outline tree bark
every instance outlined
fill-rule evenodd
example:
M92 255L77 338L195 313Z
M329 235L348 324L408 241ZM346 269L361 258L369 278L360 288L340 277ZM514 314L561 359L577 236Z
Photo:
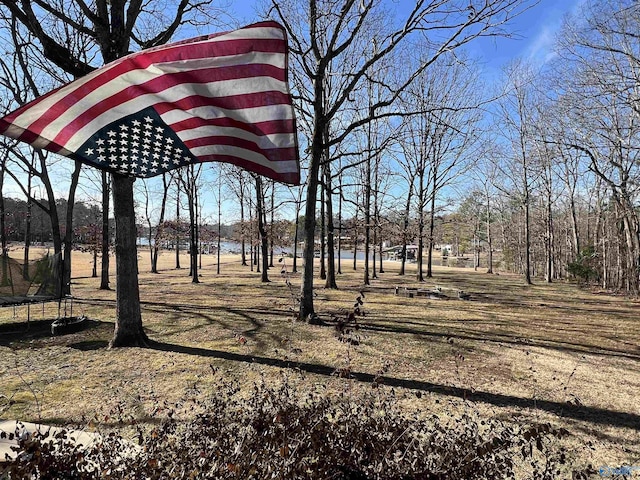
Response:
M359 208L356 208L354 219L353 236L353 270L356 271L357 269L357 262L358 240L358 218Z
M490 198L488 194L486 197L486 230L488 249L487 273L492 274L493 272L493 257L492 238L490 224L491 226L491 221Z
M551 191L550 188L547 192L546 213L546 240L545 244L546 256L546 266L545 279L547 283L552 283L554 274L553 269L553 221L552 206Z
M64 238L63 272L62 281L62 295L71 295L71 261L73 242L73 211L75 203L75 194L79 179L82 164L76 160L74 170L72 174L71 183L69 189L66 217L66 226Z
M524 270L525 282L528 286L532 284L531 263L531 246L530 217L530 213L529 196L527 191L526 199L524 206L524 212L525 216L524 221L525 249Z
M297 202L296 211L296 216L295 225L294 238L293 261L292 272L297 274L297 268L298 246L298 238L299 220L300 214L299 216L300 208Z
M240 172L239 179L239 200L240 204L241 224L241 266L248 266L247 260L246 253L246 232L244 206L245 201L244 188L244 180Z
M432 267L433 261L434 237L435 223L435 200L437 188L436 183L436 171L434 171L433 176L433 180L431 196L431 200L429 222L428 252L427 259L427 269L426 278L433 278L433 271Z
M180 188L179 181L176 181L176 235L175 239L176 243L175 254L175 269L181 269L180 260L180 240L181 242L180 232L181 227L180 220Z
M324 174L324 181L326 193L325 199L326 203L327 233L327 271L325 287L329 289L337 289L335 264L334 233L333 210L331 175L331 170L329 164L327 163L323 166Z
M273 181L272 184L270 199L270 211L269 246L269 267L274 267L274 240L275 236L274 234L275 212L275 184Z
M339 180L339 190L338 221L338 229L337 252L337 274L342 274L341 265L342 243L343 230L342 221L342 198L343 194L342 183L342 175L340 175Z
M326 205L325 199L326 197L326 185L322 182L320 186L321 191L320 206L320 220L321 224L320 229L320 278L325 281L327 277L326 272Z
M151 257L151 273L159 273L158 268L158 259L160 246L160 242L162 237L162 230L164 227L164 221L170 181L167 181L167 174L162 174L163 186L163 190L160 214L158 221L158 225L155 233Z
M189 194L188 203L190 219L190 235L189 239L190 243L189 255L190 261L190 275L192 278L192 283L199 283L198 254L199 249L196 204L197 199L196 198L197 193L194 187Z
M116 174L112 174L114 212L116 227L116 323L113 338L110 343L109 348L133 346L147 346L149 340L143 329L142 324L138 278L137 252L136 239L137 233L135 218L133 189L134 179Z
M423 257L424 241L424 210L426 202L425 196L424 177L424 171L422 168L419 173L419 196L418 241L416 256L417 267L416 280L422 282L424 281Z
M269 259L268 255L269 251L268 236L266 226L266 215L264 193L262 182L262 178L258 175L255 176L256 182L256 190L257 208L258 226L260 238L262 261L261 281L265 283L270 281L268 277Z
M0 171L0 243L2 251L0 254L2 258L2 273L1 286L9 286L8 265L8 257L6 231L6 221L4 195L3 189L4 183L4 175L6 162L5 158L2 163L2 168Z
M367 159L365 164L364 207L364 230L365 234L364 251L364 268L363 281L364 285L370 285L370 280L369 257L370 252L371 230L370 226L371 220L371 133L371 123L368 124L368 132Z
M316 219L316 205L320 166L324 152L324 141L328 120L325 116L325 95L324 88L327 65L327 59L320 56L319 51L315 51L317 61L316 72L313 85L314 91L313 100L313 109L314 115L313 124L314 128L311 138L311 158L309 168L304 227L305 243L303 254L304 262L304 268L301 289L301 294L299 316L300 320L315 324L322 323L317 316L314 309L313 296L314 246ZM314 2L310 2L310 17L313 39L317 35L316 22L318 17L317 6Z
M316 123L316 132L314 132L312 143L312 160L310 164L305 209L304 228L305 244L303 250L303 258L304 266L301 290L300 311L299 318L310 323L320 323L315 314L313 298L314 247L316 220L315 216L318 184L318 177L320 164L320 160L322 156L322 129L317 128L321 118L317 118ZM320 117L322 109L318 108L315 116ZM316 93L321 99L322 93Z
M27 198L27 205L24 248L23 267L23 277L26 281L30 279L29 262L29 252L31 241L31 225L32 203L31 193L32 175L30 169L28 173ZM2 191L0 188L0 195L2 195Z
M403 216L402 242L401 259L401 263L399 275L405 275L406 261L407 252L408 236L409 221L411 204L412 194L412 188L413 178L408 184L408 190L404 213Z
M192 279L192 283L200 283L198 269L199 236L197 208L198 184L198 179L201 165L196 168L195 164L191 164L187 168L182 179L187 199L189 214L189 250L190 270L189 274Z
M102 290L110 290L109 279L109 267L110 257L109 253L110 235L109 217L110 191L109 178L107 172L103 171L101 172L102 186L102 224L101 247L101 283L99 288Z

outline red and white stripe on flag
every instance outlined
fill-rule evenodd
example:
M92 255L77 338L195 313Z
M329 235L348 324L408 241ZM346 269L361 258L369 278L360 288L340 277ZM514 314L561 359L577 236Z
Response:
M276 22L268 21L251 25L234 31L199 37L130 54L25 105L0 120L0 133L50 151L73 158L105 170L140 177L150 177L191 163L216 161L227 162L279 181L295 184L300 182L300 173L295 120L287 79L287 41L284 29Z

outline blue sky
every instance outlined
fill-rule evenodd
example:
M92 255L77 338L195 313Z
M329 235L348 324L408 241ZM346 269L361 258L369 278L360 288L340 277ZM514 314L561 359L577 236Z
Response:
M512 30L515 38L503 38L495 40L482 42L482 49L480 53L493 68L503 66L511 60L518 57L536 64L542 64L552 55L555 38L561 27L563 19L567 13L576 12L584 2L584 0L541 0L538 4L524 13L513 22Z
M488 75L495 78L506 64L513 59L519 57L525 60L530 60L539 65L543 63L552 53L554 39L562 24L562 20L565 15L576 10L586 0L540 0L538 4L528 10L514 20L510 28L514 34L513 38L498 38L480 39L470 44L468 48L473 57L478 57ZM255 0L232 0L232 6L228 13L241 24L255 21ZM411 0L395 0L402 4L407 3Z

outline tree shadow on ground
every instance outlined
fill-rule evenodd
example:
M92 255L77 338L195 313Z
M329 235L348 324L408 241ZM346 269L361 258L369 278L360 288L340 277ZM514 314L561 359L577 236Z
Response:
M365 383L376 383L398 388L410 389L459 398L469 401L485 403L500 407L514 407L547 411L560 417L590 422L595 424L608 425L629 428L640 431L640 415L581 405L537 399L532 399L443 385L429 382L396 378L353 371L349 373L349 378ZM205 357L297 370L319 375L332 376L337 376L336 368L325 365L291 361L267 357L247 355L230 352L151 341L149 347L156 350Z
M103 349L108 347L109 343L107 340L86 340L84 341L76 342L72 344L69 344L69 347L75 349L85 352Z
M601 356L612 356L626 358L631 360L640 361L640 352L618 350L586 344L551 340L543 338L525 338L506 333L491 332L467 330L449 327L447 331L441 332L435 332L424 329L415 328L398 325L378 325L370 323L358 323L358 327L363 330L385 333L396 333L427 337L433 337L445 340L450 338L480 342L485 342L530 347L540 347L558 351Z

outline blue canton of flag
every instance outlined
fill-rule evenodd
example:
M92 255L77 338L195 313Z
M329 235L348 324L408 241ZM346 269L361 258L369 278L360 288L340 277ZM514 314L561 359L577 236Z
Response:
M106 126L94 134L81 146L79 150L86 161L101 169L110 170L122 174L140 177L151 177L182 166L198 162L178 137L162 120L152 107L141 111L121 119Z

